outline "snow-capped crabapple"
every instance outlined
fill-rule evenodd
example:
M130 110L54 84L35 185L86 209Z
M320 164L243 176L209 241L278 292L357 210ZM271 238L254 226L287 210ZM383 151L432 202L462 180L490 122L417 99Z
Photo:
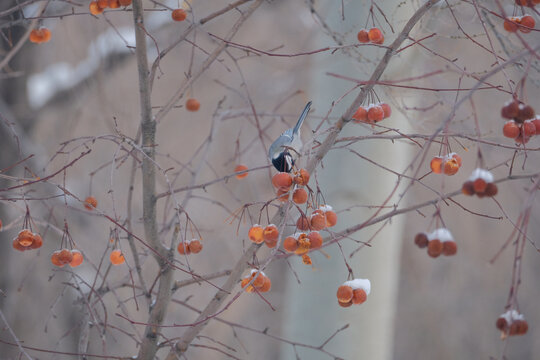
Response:
M352 117L353 121L357 123L366 122L368 121L368 113L366 109L362 106L360 106L353 115Z
M248 232L248 236L251 241L257 244L261 244L264 240L264 235L263 237L264 230L261 226L256 224L252 226Z

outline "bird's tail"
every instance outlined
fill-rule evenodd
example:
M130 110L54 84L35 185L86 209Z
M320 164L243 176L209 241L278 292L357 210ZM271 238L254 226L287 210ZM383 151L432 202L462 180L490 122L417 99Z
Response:
M310 109L312 103L310 100L306 105L295 126L293 130L293 134L298 134L299 130L301 127Z

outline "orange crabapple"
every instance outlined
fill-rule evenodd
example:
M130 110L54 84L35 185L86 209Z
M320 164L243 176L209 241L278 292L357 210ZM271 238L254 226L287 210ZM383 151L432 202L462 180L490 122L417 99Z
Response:
M120 249L113 249L115 250L111 251L110 258L110 262L114 265L120 265L124 263L125 261L124 255L122 253Z
M300 230L302 231L309 230L311 227L311 221L305 215L301 215L298 219L296 223L296 227Z
M302 168L296 173L293 179L293 182L298 185L302 186L306 186L309 182L310 176L309 172L305 169Z
M39 248L43 245L43 241L42 237L38 234L34 233L33 239L33 243L28 247L31 249L35 249Z
M286 172L279 172L272 177L272 183L275 188L280 189L287 189L287 190L292 186L293 180L292 175Z
M317 249L321 247L323 242L323 238L322 237L318 231L311 231L307 236L310 242L310 248L313 249Z
M352 300L353 296L353 290L350 286L346 285L342 285L338 287L337 292L337 298L339 302L346 303Z
M194 112L198 111L200 107L200 103L197 99L193 98L189 98L186 102L186 109L189 111Z
M302 188L297 188L299 189L294 190L292 197L294 203L298 204L299 205L306 203L308 198L308 194L306 190Z
M177 251L182 255L188 255L192 252L191 251L189 247L189 241L182 241L178 244L177 249Z
M357 33L357 38L360 43L367 43L370 41L368 31L367 32L364 28Z
M73 256L72 259L72 261L68 264L72 267L76 267L82 264L84 260L82 253L78 250L72 250L71 252Z
M174 21L179 21L177 22L183 21L187 18L187 14L185 10L183 9L176 9L171 12L171 16Z
M318 231L323 229L326 228L326 219L323 212L319 210L316 210L311 216L310 222L311 224L311 228Z
M386 118L390 117L392 112L391 109L390 105L386 103L380 103L379 106L383 109L384 117L385 118Z
M194 239L190 241L188 245L191 253L196 254L200 252L203 248L203 246L201 242L197 239Z
M246 165L240 164L236 166L234 170L235 174L237 172L245 171L247 172L245 172L241 174L237 174L236 177L238 179L242 179L248 176L249 173L246 170L248 170L248 168Z
M353 121L357 123L366 122L368 121L368 113L366 109L362 106L360 106L353 115L352 117Z
M368 36L370 41L375 44L382 44L384 41L384 36L379 28L371 28L368 32Z
M353 291L353 296L352 300L353 304L360 304L364 303L367 299L367 295L365 290L363 289L356 289L354 290Z
M369 123L370 122L377 122L383 120L384 116L384 111L382 107L378 105L373 105L368 108L367 115Z
M329 205L321 205L318 210L322 212L324 214L326 222L326 227L332 227L336 225L337 223L337 215L333 210L333 208Z
M263 234L264 230L260 225L256 224L249 229L248 236L251 241L257 244L261 244L264 240Z
M89 4L89 10L92 15L96 15L101 14L104 10L104 9L100 7L97 1L91 1Z
M109 0L108 4L109 8L114 9L118 8L120 7L120 3L119 0Z
M445 175L449 175L450 176L455 175L458 171L460 166L459 165L457 160L453 158L449 158L451 159L447 159L444 163L443 171Z
M264 279L264 283L263 284L258 290L263 293L270 291L271 287L271 280L267 277L265 275Z
M536 135L536 127L534 123L530 120L525 120L522 125L522 131L525 136L531 136Z
M513 33L517 31L519 22L520 22L518 17L509 17L504 20L503 25L504 29L508 32Z
M535 125L536 130L535 135L540 135L540 117L538 116L534 119L530 121ZM0 226L1 228L1 224Z
M279 188L276 193L276 197L279 201L283 202L287 202L289 199L289 189Z
M503 135L506 137L514 139L518 137L520 133L520 129L519 127L514 120L510 120L506 122L505 123L503 127Z
M131 5L132 1L133 0L119 0L120 5L124 6L128 6Z
M107 0L97 0L98 6L102 9L106 9L109 5L109 1Z
M298 246L298 239L293 236L289 236L285 238L283 242L283 248L288 252L294 252L297 250Z
M436 157L433 157L430 163L430 167L433 173L440 174L442 173L442 167L443 157L439 156L434 156Z
M272 224L268 224L270 225L266 226L263 232L263 239L266 241L273 241L278 239L279 235L279 231L276 226L277 225Z
M30 249L28 248L23 246L18 242L16 238L15 238L12 243L12 247L17 250L22 252L23 251Z
M89 196L85 199L84 203L84 207L88 210L92 210L96 208L97 206L97 201L95 197L93 196Z
M535 21L533 17L529 15L524 15L520 20L520 25L519 30L523 33L530 33L535 27Z
M428 249L427 251L429 256L436 258L442 254L443 247L442 242L438 239L433 239L428 242Z

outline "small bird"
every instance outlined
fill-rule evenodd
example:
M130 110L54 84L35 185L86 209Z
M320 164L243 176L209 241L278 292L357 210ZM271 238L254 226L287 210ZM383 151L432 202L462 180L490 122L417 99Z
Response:
M281 172L290 172L294 164L294 160L289 150L296 152L298 154L301 150L302 146L302 142L300 134L300 129L310 109L312 103L310 100L306 105L294 128L288 129L279 136L270 146L268 154L269 158L276 169Z

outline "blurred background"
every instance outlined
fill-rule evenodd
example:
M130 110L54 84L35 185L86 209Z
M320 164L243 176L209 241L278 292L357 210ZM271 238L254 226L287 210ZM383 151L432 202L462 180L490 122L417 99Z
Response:
M540 167L538 139L532 138L526 151L515 152L512 141L502 136L501 106L512 97L508 92L527 73L519 98L538 108L538 58L528 57L496 74L456 111L448 128L450 148L462 156L464 165L454 177L428 174L430 158L446 151L439 143L427 140L443 123L465 92L495 66L522 51L524 45L515 35L502 32L502 20L488 11L500 12L493 2L479 1L478 14L469 2L455 1L432 8L409 36L422 42L394 55L382 78L406 87L376 86L372 99L389 103L394 113L377 127L350 123L341 131L340 139L316 169L310 184L338 214L338 225L324 235L328 238L375 215L409 207L413 209L365 228L312 255L313 266L304 265L298 256L276 258L265 271L273 283L266 302L255 294L244 294L204 329L185 356L190 359L236 359L361 359L503 359L536 359L540 357L539 311L538 202L530 178L501 182L496 200L459 195L432 205L413 208L459 188L476 167L491 168L496 179L507 177L512 163L513 175L536 173ZM33 158L1 174L24 178L42 177L61 169L89 148L90 154L45 183L0 194L0 217L4 226L0 234L0 308L3 314L0 341L15 342L13 334L25 345L69 354L28 351L27 355L38 359L77 358L81 337L89 337L88 353L124 357L134 356L145 327L131 324L116 314L145 323L148 303L130 285L138 282L125 233L120 232L120 246L126 255L127 266L111 267L108 262L114 225L99 213L125 222L129 189L133 185L132 223L134 233L143 237L140 167L131 175L132 160L124 145L111 140L117 135L135 139L140 123L137 68L131 7L90 15L87 1L50 1L39 24L51 29L52 40L45 44L26 43L2 70L0 108L0 169L5 169L33 153ZM230 269L249 245L247 231L253 223L266 224L278 207L272 205L261 213L262 205L275 197L266 152L273 139L294 123L307 101L313 100L313 109L303 128L303 141L316 147L360 91L356 83L332 75L367 81L385 51L381 46L358 46L357 31L377 25L390 45L422 1L266 1L242 24L232 42L259 49L261 53L229 46L189 88L176 107L160 120L157 133L158 192L212 182L232 174L237 163L254 168L244 180L233 177L158 200L158 219L163 243L169 243L177 203L185 209L203 238L204 251L188 258L190 268L200 276ZM150 61L181 37L186 37L158 63L151 102L156 113L189 78L193 76L254 0L200 25L200 20L231 3L227 0L179 2L144 1ZM491 260L508 239L527 199L532 203L518 293L519 309L530 325L527 334L502 341L494 323L508 303L515 253L512 242L493 264ZM5 0L0 3L3 55L22 37L42 2ZM190 324L216 291L214 287L198 283L178 289L168 311L164 324ZM438 213L458 243L458 255L433 259L413 244L415 234L435 229L434 213ZM336 287L347 280L349 265L356 278L370 278L373 289L366 303L348 308L337 306ZM53 267L49 255L60 247L65 218L77 247L85 254L85 264L75 269ZM44 242L42 249L18 253L10 247L25 214L24 196ZM155 281L157 266L147 248L137 245L147 286ZM91 194L97 198L99 211L89 212L74 197L63 197L59 184L81 199ZM22 358L16 346L0 344L0 359ZM183 6L190 10L186 22L172 22L169 10ZM111 289L85 302L92 283ZM202 108L190 113L184 107L186 97L198 98ZM184 328L163 329L164 339L177 339ZM528 46L538 46L536 32L520 35ZM264 263L271 251L263 246L254 262ZM17 184L11 178L1 177L2 189ZM297 211L287 223L286 234L293 232ZM509 0L503 9L509 14L517 11ZM191 279L189 275L177 271L175 280ZM323 347L319 348L331 335L349 324ZM328 46L336 49L301 55ZM169 349L165 346L158 354L163 359ZM180 266L188 266L184 258L176 258ZM242 219L239 209L250 204ZM219 286L226 278L213 280Z

